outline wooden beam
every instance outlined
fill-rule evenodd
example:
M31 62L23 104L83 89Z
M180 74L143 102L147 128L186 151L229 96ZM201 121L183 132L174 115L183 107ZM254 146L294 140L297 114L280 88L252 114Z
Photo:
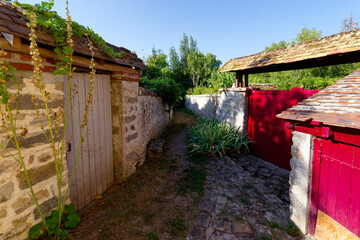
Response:
M236 71L236 81L235 86L236 88L243 87L243 75L241 71Z
M248 87L249 83L248 85L248 74L245 74L245 87Z
M17 36L14 36L13 39L13 47L16 48L21 48L22 44L21 42L21 38Z
M111 71L116 72L124 72L137 73L142 70L136 69L131 69L133 68L110 63L104 63L95 61L95 68L101 70ZM5 51L9 51L17 53L30 54L30 52L29 45L25 44L18 45L17 47L12 46L5 38L0 38L0 42L1 46ZM73 55L73 64L76 66L85 67L89 67L90 62L90 58L88 58L76 55ZM39 50L41 57L51 59L55 59L56 55L54 51L52 50L39 47Z

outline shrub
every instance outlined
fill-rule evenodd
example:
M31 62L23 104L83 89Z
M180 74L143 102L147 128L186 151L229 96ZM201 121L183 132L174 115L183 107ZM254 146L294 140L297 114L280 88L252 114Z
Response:
M197 86L199 87L195 87L188 90L187 93L189 95L197 95L210 94L217 93L218 91L218 89L205 87L206 86Z
M170 106L174 106L180 99L180 88L179 84L176 83L174 79L168 78L163 78L151 79L151 80L146 77L142 77L140 85L146 88L153 90L157 95L163 99L164 103L168 104Z
M196 125L190 128L189 133L189 145L191 153L195 151L211 156L217 153L222 157L228 153L232 154L235 153L239 153L243 151L249 151L248 146L250 142L247 137L242 135L239 130L239 128L236 129L229 124L220 122L215 119L207 119L201 118Z

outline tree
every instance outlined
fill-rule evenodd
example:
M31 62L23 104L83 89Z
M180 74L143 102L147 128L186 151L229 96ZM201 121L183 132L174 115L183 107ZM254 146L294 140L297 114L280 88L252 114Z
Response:
M342 23L341 27L340 32L346 32L352 30L358 29L358 23L354 21L352 14L349 14L351 15L347 18L345 18L342 22Z
M150 79L154 79L158 78L163 75L162 74L162 69L167 68L169 65L167 61L167 55L164 54L161 49L157 49L157 50L153 47L152 51L152 55L151 55L145 60L147 67L148 68L143 70L143 75Z
M278 43L273 42L271 46L269 47L265 47L265 50L263 51L267 51L277 49L288 46L289 44L290 46L290 43L282 40L283 41L279 41Z
M211 72L215 70L215 71L219 69L221 65L221 60L216 59L216 56L215 55L211 53L207 53L205 57L206 59L206 67L211 70L209 71Z
M171 68L174 72L180 68L180 62L178 53L176 51L175 47L172 46L170 49L169 54L169 64L170 70Z
M200 52L196 51L188 55L187 60L188 64L188 68L192 81L193 86L199 86L200 84L200 80L203 79L207 72L206 61L206 57Z
M292 44L300 43L303 42L316 39L322 37L322 32L318 30L317 30L313 27L311 30L306 27L306 26L302 28L301 32L297 34L297 36L292 42Z

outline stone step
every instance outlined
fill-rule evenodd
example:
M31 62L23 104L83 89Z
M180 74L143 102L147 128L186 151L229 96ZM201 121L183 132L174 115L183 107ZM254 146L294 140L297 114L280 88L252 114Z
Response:
M151 140L148 146L147 153L148 158L154 159L157 158L161 158L163 154L163 148L165 143L165 139L161 138L159 138L157 139Z

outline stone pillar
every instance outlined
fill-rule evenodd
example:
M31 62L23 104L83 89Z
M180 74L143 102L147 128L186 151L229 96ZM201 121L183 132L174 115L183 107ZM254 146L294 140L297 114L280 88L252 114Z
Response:
M140 135L141 133L137 127L139 119L137 115L138 105L138 100L139 82L133 82L113 78L111 82L112 98L112 110L113 132L114 165L115 181L120 182L124 180L136 170L136 165L140 165L139 161L145 158L145 150L140 152L138 151L137 147L142 144L140 141L142 139Z
M291 169L289 181L290 183L290 200L291 202L290 207L291 219L304 234L307 234L308 230L310 207L311 200L310 196L311 184L312 169L313 149L313 144L314 136L307 134L299 132L294 131L292 141L293 139L293 144L291 149L292 157L290 161Z

